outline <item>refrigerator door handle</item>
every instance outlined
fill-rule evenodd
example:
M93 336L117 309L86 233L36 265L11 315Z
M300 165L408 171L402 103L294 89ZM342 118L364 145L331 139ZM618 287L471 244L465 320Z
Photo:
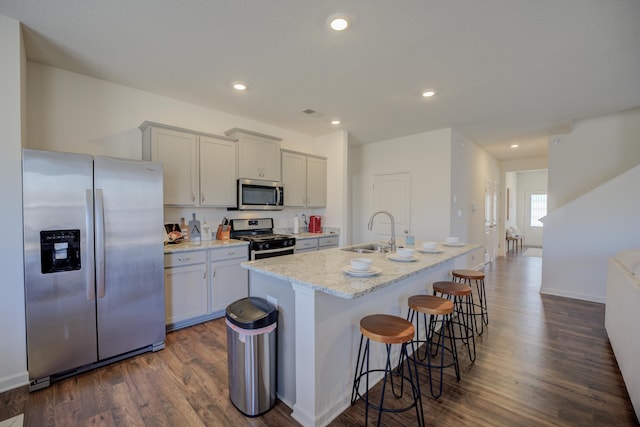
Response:
M93 254L94 248L94 221L93 190L88 188L85 192L85 205L86 239L86 253L89 255L85 257L87 260L87 264L85 268L86 274L86 284L87 300L95 300L96 295L95 290L95 267Z
M105 295L105 231L103 193L101 189L95 189L95 260L96 266L95 270L96 274L96 279L97 297L102 299Z

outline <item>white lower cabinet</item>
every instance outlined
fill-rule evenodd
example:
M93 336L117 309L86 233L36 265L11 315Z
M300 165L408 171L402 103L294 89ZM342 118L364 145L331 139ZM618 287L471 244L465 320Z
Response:
M248 270L241 267L241 263L248 260L248 245L241 245L208 249L201 249L190 251L165 254L165 318L167 330L175 330L216 318L224 316L226 307L231 303L237 300L248 296Z
M173 254L165 254L165 268L164 272L165 286L165 318L167 329L172 330L198 323L198 319L208 314L208 291L206 255L205 251L191 251Z
M248 259L248 246L235 246L227 248L217 248L209 250L210 268L210 301L211 313L214 313L224 315L224 311L228 305L237 300L248 296L248 270L244 269L240 264Z
M337 248L339 245L339 236L336 235L334 236L319 237L318 240L318 249L320 250L333 248Z
M300 253L321 250L334 248L338 247L339 243L339 236L335 235L336 236L326 236L315 238L303 238L296 239L296 244L295 249L296 253Z
M318 238L308 238L306 239L296 239L295 252L298 253L313 251L318 251Z

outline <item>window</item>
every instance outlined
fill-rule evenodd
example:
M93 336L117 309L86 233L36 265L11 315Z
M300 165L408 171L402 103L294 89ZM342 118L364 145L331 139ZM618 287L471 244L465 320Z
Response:
M530 197L531 214L530 215L530 227L543 227L543 223L539 220L547 214L547 193L538 193L536 194L531 194Z

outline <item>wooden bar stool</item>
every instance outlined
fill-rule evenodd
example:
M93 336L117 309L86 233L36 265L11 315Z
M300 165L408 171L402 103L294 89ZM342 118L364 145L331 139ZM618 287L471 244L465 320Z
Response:
M484 280L485 276L483 272L474 270L462 269L460 270L452 270L453 281L471 286L474 281L479 300L479 304L476 304L480 313L476 313L476 317L479 316L483 319L479 329L479 331L477 321L475 325L478 335L482 335L484 331L484 325L488 325L489 321L485 285Z
M452 324L452 317L455 305L450 301L444 298L428 295L415 295L408 298L409 311L406 319L413 323L415 322L416 334L414 340L416 350L410 358L416 357L416 363L428 367L430 391L433 397L437 399L442 395L443 372L445 368L453 366L455 370L457 381L461 380L455 342L455 333ZM432 368L437 368L440 372L439 389L438 394L434 393ZM426 336L423 340L420 333L420 314L422 314L423 325ZM440 361L436 359L440 351ZM449 355L445 362L445 354ZM437 336L437 342L433 338ZM449 342L446 346L447 337ZM427 316L430 317L427 323Z
M458 326L460 334L455 338L467 346L470 361L474 362L476 357L474 320L475 314L473 295L471 287L465 284L448 281L434 282L432 286L435 295L439 293L445 298L449 300L453 300L454 310L456 317L453 323Z
M407 374L404 373L403 365L399 365L395 370L391 365L391 344L401 344L400 361L408 359L407 344L411 345L412 354L414 351L413 340L415 328L409 321L397 316L382 314L375 314L361 318L360 325L361 337L352 391L351 404L355 403L358 398L362 398L365 403L365 426L368 421L369 406L378 411L377 425L380 426L382 412L403 412L415 408L419 427L425 425L418 377L417 366L414 359L412 364L407 360ZM384 407L384 400L387 381L390 376L392 393L397 399L401 399L403 395L404 381L408 381L411 387L412 397L412 403L402 407ZM386 348L386 361L384 369L371 369L369 365L370 345L371 340L385 344ZM384 372L384 376L379 404L373 403L369 398L369 375L373 372ZM393 376L400 377L400 392L396 393ZM365 377L365 394L360 393L360 384L362 377Z

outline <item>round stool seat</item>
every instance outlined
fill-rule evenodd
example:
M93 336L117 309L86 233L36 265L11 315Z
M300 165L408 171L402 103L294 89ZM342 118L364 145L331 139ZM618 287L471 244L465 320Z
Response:
M434 291L444 294L455 296L464 296L468 295L472 292L471 287L465 284L453 282L445 281L435 282L432 286Z
M387 344L400 344L409 342L413 339L414 333L414 327L412 323L400 317L391 315L381 314L374 314L362 318L360 322L360 330L363 335L375 341Z
M409 297L408 304L411 309L417 312L432 315L445 315L453 312L454 306L452 302L443 298L430 295L416 295Z
M452 272L452 276L455 277L470 280L483 280L485 277L484 273L476 270L461 269L463 270L453 270Z

